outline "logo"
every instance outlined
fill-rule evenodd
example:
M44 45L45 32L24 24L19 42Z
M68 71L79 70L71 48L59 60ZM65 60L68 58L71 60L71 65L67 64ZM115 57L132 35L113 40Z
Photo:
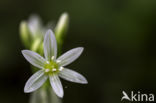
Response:
M139 91L137 92L131 91L131 95L129 95L124 91L122 91L123 97L122 95L121 101L125 100L130 101L134 102L132 101L144 102L148 101L149 102L154 102L155 96L154 98L154 94L150 93L151 94L143 94Z

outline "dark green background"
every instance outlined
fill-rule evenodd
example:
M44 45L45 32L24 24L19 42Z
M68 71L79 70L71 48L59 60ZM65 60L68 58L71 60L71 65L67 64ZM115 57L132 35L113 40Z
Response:
M21 50L24 49L20 40L19 33L19 24L21 20L27 20L30 15L34 13L40 15L45 25L49 21L56 23L62 12L68 12L70 16L70 28L63 48L64 52L72 48L80 46L86 47L85 48L83 55L75 62L68 66L68 67L77 71L82 74L88 79L89 83L88 85L83 85L71 83L63 80L62 79L65 93L64 100L63 98L64 103L121 103L122 90L125 90L129 94L132 90L136 92L139 91L142 93L152 93L156 94L156 29L156 0L39 0L0 0L0 103L28 103L29 94L23 94L23 88L26 81L31 76L31 72L29 63L25 61L24 57L21 54Z

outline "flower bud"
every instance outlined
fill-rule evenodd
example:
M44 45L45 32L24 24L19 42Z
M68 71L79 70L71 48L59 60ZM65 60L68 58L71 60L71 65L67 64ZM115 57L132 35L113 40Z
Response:
M68 28L69 22L69 15L67 13L63 13L59 19L59 20L57 24L55 29L55 33L58 44L62 44L64 38Z
M31 39L31 35L28 27L27 22L23 21L20 23L20 36L24 46L27 48L31 48L30 47L32 40Z
M42 37L44 32L44 27L42 26L42 22L39 16L34 14L30 16L27 22L28 23L28 27L30 31L31 35L34 39L37 37Z

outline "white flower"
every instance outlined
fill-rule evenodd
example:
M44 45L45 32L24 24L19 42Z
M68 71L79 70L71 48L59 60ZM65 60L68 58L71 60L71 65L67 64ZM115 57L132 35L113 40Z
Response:
M45 27L43 27L42 22L39 16L34 14L30 16L28 22L27 20L29 31L30 29L30 33L31 33L33 38L36 38L36 36L44 38L43 37L42 33L43 35L45 32Z
M57 96L62 97L63 97L64 93L63 90L62 85L59 78L60 77L64 79L69 81L83 84L87 84L88 83L86 79L80 74L72 70L63 67L71 63L77 59L81 54L83 51L83 47L78 47L68 51L59 57L57 59L57 45L55 37L52 31L50 30L48 30L45 35L44 42L44 54L45 58L41 57L40 55L32 51L28 50L22 50L22 53L26 60L34 66L39 68L40 70L38 71L30 77L25 86L24 91L25 93L29 93L34 91L41 87L49 77L50 83L53 89Z

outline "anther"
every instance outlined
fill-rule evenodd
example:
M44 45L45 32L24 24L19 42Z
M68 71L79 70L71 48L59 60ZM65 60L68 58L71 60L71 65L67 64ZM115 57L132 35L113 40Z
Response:
M60 66L59 71L61 71L65 68L61 67Z
M49 72L50 70L49 69L45 69L45 72Z
M52 71L56 71L55 67L53 70L52 68Z
M45 62L48 64L51 62L47 61Z
M54 60L54 56L52 56L51 59Z
M58 63L59 63L62 61L60 60L55 61Z

